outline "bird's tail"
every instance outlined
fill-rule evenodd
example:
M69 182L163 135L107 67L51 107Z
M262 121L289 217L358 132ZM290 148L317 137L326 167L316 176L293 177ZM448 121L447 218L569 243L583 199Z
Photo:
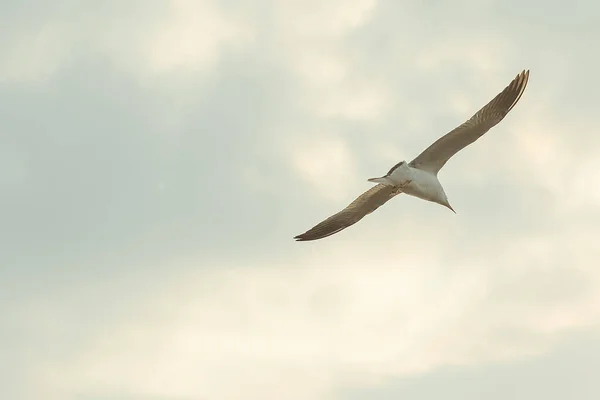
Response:
M373 178L369 178L368 181L370 182L377 183L390 184L390 183L387 176L382 176L384 177Z

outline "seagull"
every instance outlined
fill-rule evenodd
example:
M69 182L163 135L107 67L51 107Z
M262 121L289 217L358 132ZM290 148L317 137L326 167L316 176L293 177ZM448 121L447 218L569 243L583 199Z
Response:
M442 205L455 213L437 176L440 170L452 156L481 137L504 118L517 103L525 90L529 76L529 70L524 70L515 77L506 88L464 123L440 138L409 163L402 161L393 166L386 175L378 178L371 178L367 180L377 184L362 194L341 211L331 216L307 231L294 237L298 241L309 241L325 238L341 231L356 223L395 196L402 193Z

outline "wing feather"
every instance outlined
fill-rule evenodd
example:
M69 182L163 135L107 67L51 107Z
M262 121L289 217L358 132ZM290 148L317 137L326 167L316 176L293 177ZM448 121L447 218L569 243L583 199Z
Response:
M306 241L320 239L334 234L354 224L370 213L374 211L393 197L402 192L400 188L383 184L379 184L374 186L362 194L341 211L331 216L304 233L293 237L298 241Z
M437 174L450 158L459 151L472 143L482 136L505 117L520 99L527 85L529 76L529 70L524 70L514 78L506 88L468 120L436 141L425 150L409 164L414 167L419 168Z

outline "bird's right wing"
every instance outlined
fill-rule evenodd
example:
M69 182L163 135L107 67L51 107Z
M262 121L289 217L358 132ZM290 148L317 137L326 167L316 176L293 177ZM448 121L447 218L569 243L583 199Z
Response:
M439 139L431 145L410 163L411 166L437 174L439 171L452 156L462 149L471 144L500 122L512 109L517 103L521 97L527 85L529 76L529 70L519 73L504 90L483 107L468 120Z
M354 224L367 215L371 213L396 195L402 192L401 188L383 184L379 184L374 186L362 194L341 211L333 215L315 226L306 232L294 237L297 241L306 241L320 239L334 234Z

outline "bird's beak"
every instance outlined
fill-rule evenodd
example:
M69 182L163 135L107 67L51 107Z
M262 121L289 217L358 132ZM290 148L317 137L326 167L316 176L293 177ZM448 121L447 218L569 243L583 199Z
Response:
M446 207L450 209L450 210L456 214L456 212L448 202L445 204Z

